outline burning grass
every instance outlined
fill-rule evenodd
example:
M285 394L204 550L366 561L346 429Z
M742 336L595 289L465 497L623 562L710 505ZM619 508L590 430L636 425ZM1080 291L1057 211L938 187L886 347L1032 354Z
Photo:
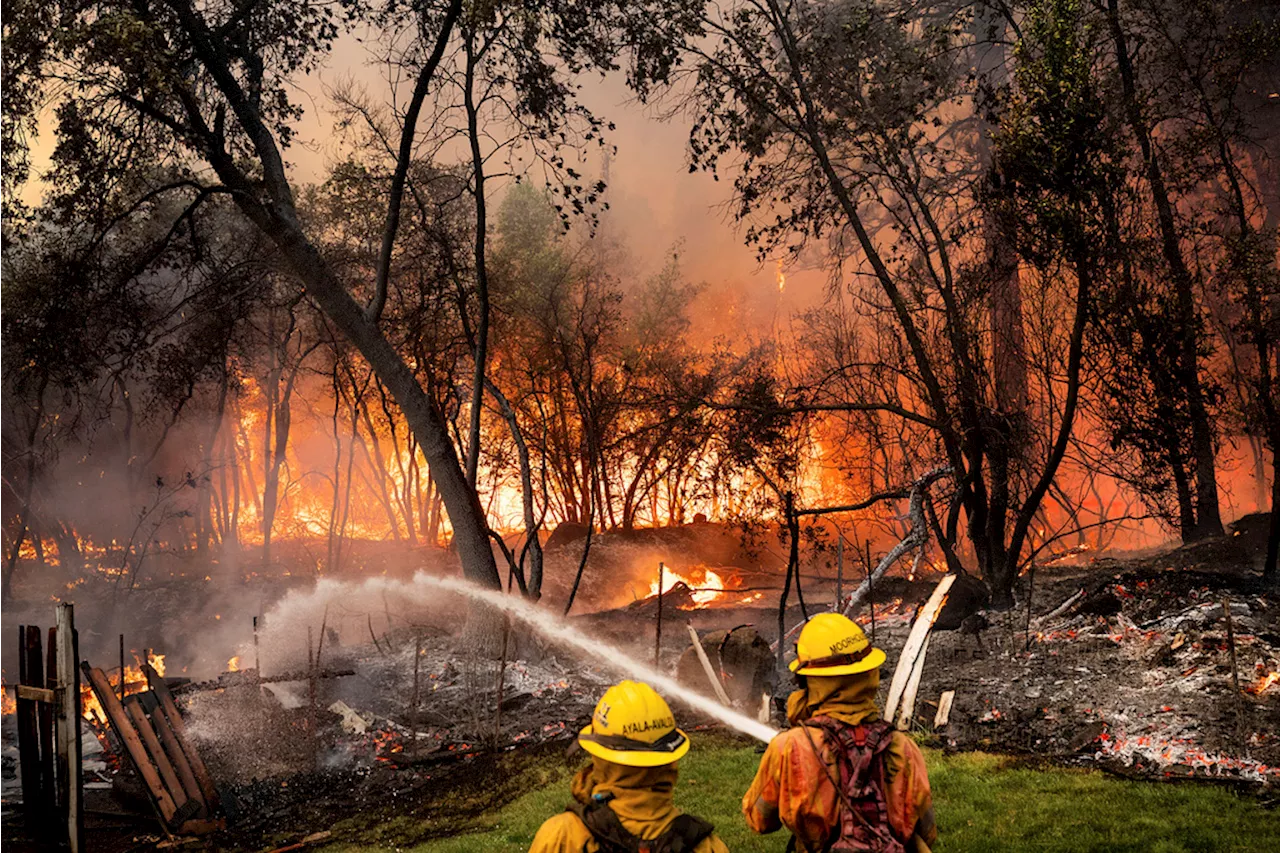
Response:
M937 853L1000 850L1035 850L1041 853L1073 853L1079 850L1219 853L1280 849L1280 822L1258 803L1218 787L1131 782L1111 779L1096 771L1032 768L1011 759L979 753L952 755L926 750L941 833ZM451 837L402 847L406 831L426 829L404 813L394 821L398 831L391 833L384 819L338 826L333 850L353 852L380 849L389 844L421 853L525 851L541 822L565 808L570 768L560 756L547 756L540 765L519 767L526 793L503 806L454 825ZM783 835L755 836L747 830L738 812L740 799L760 759L755 747L714 735L700 735L682 767L677 800L682 807L713 822L732 851L775 851L785 844Z

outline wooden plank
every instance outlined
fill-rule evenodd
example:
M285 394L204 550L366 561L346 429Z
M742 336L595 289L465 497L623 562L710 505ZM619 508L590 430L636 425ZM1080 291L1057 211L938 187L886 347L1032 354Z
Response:
M940 696L937 713L934 720L934 729L938 730L946 726L949 721L949 717L954 701L956 690L949 690L943 692Z
M909 728L914 712L917 694L925 660L932 636L928 634L913 667L903 694L896 721L896 728L904 731Z
M686 624L694 650L715 693L720 702L726 707L733 707L726 693L718 675L712 666L694 628L690 622Z
M186 795L200 804L202 812L201 816L207 816L209 812L208 805L204 802L203 793L188 760L168 723L163 709L157 705L151 714L151 722L181 782Z
M84 849L84 833L82 800L83 786L80 732L81 720L81 701L79 685L78 646L74 625L74 605L62 602L56 610L56 673L61 702L58 709L56 734L58 761L59 799L66 829L70 853L81 853Z
M120 703L104 673L98 668L90 667L86 661L82 668L100 704L107 715L108 721L119 738L137 771L144 781L163 822L168 825L172 822L177 809L156 769L152 764L128 714Z
M41 756L43 791L44 800L47 804L48 831L53 836L60 836L61 832L54 819L58 811L57 782L55 774L55 763L56 759L54 733L55 714L54 691L57 685L56 676L56 627L49 627L47 634L47 640L43 686L48 692L48 702L41 701L38 705L38 712L41 730Z
M41 784L40 771L38 720L35 702L19 695L17 699L17 719L20 767L24 807L34 814L40 799ZM18 631L19 685L32 686L31 661L28 626L20 625ZM35 628L35 636L38 642L39 629Z
M885 718L889 720L896 719L900 699L914 670L916 661L937 616L945 602L949 590L957 576L952 573L943 577L920 612L913 624L901 654L891 682L885 706Z
M216 787L211 776L196 750L192 746L186 732L185 725L170 691L164 681L148 663L144 663L142 669L158 700L161 708L173 733L188 761L200 787L204 801L211 810L218 806L219 800Z
M124 706L149 753L152 762L158 770L176 808L181 811L189 799L178 776L157 737L140 703L127 698Z
M38 703L55 704L55 691L50 689L41 687L36 687L23 684L18 684L16 690L18 698L32 701Z

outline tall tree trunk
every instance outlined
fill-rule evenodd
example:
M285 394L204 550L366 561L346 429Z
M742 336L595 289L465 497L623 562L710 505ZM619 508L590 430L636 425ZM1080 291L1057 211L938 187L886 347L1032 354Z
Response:
M273 236L293 269L308 285L308 293L363 355L401 407L430 467L454 531L454 541L467 578L483 586L500 589L501 582L488 538L488 529L477 494L467 481L443 419L409 367L374 323L370 322L355 301L298 228L291 227Z
M1159 160L1137 96L1136 78L1119 11L1118 0L1107 0L1108 17L1122 85L1122 93L1127 119L1141 151L1160 229L1162 251L1170 271L1179 319L1180 375L1186 391L1191 424L1196 502L1195 539L1223 534L1216 480L1216 459L1213 431L1200 378L1198 343L1199 320L1192 277L1183 256L1172 207Z
M487 223L485 168L484 157L480 147L481 129L474 95L475 71L477 60L472 39L468 37L465 44L466 64L464 87L464 103L468 121L468 130L474 185L475 229L474 252L478 313L473 353L474 363L467 458L466 478L473 491L476 487L481 435L481 418L485 388L490 317L490 309L486 261Z

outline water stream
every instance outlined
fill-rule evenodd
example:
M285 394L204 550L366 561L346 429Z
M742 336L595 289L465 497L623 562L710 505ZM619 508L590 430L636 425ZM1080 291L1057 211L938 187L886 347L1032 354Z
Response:
M669 676L646 664L632 658L617 648L585 634L570 626L561 614L531 604L521 597L504 594L500 591L482 588L456 577L439 577L420 572L411 579L412 586L435 588L464 596L470 600L496 609L524 623L556 643L573 649L588 660L614 669L621 674L647 683L668 699L677 698L739 731L766 743L779 734L776 730L683 686Z

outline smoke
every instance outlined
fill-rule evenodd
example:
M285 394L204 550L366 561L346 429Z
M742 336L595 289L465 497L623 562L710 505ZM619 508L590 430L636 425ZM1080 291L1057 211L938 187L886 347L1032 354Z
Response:
M544 638L589 666L605 666L626 677L647 682L667 698L681 700L743 733L768 743L777 731L680 685L674 678L632 658L621 650L570 626L557 611L529 603L521 597L480 588L458 578L440 577L421 570L408 579L372 578L361 581L321 580L312 590L288 594L268 612L266 630L259 640L286 655L299 636L305 637L308 628L339 612L346 618L359 618L361 611L369 613L384 602L418 618L449 619L460 625L467 616L468 603L495 608L534 629Z

